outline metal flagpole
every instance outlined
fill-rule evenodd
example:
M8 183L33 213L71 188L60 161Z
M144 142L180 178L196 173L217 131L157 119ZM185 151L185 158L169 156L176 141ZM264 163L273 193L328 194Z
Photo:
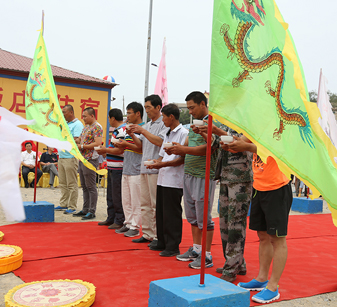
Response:
M44 10L42 10L42 37L44 34Z
M208 117L207 144L206 161L205 183L204 202L204 204L203 225L202 238L202 244L201 261L200 284L198 285L204 287L205 268L206 250L206 243L207 227L207 223L209 200L209 189L211 158L211 153L212 131L212 117L210 114Z
M149 76L150 58L151 40L151 34L152 16L152 12L153 0L150 0L149 17L148 34L147 47L147 51L146 68L145 81L144 98L148 96L148 92ZM147 119L147 115L146 112L144 112L143 119L143 120L145 123Z
M36 142L36 147L35 164L35 171L34 188L34 203L36 203L36 186L38 182L37 181L37 176L38 160L38 150L39 142Z
M34 194L33 199L34 197L34 203L36 203L36 186L38 182L37 181L37 176L38 160L38 150L39 142L36 142L36 149L35 166L35 171L34 188ZM42 37L44 33L44 10L42 10L42 27L41 29L42 33Z

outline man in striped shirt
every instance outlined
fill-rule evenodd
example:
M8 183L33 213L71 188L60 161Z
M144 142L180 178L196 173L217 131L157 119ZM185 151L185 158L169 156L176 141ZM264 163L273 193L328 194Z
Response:
M108 173L107 196L107 218L104 222L99 222L98 225L106 225L110 229L118 229L122 227L125 219L122 205L121 186L123 166L124 154L123 148L118 148L114 146L114 143L125 138L125 125L123 122L123 115L121 109L114 108L109 111L109 122L111 127L115 128L112 134L111 140L108 149L103 146L98 150L97 149L98 154L102 155L106 154Z

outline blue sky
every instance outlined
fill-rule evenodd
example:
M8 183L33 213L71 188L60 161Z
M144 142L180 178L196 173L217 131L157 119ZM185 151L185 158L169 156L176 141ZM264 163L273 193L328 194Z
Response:
M114 89L113 94L116 98L115 107L121 107L124 95L126 104L134 100L142 102L144 93L147 34L149 10L149 0L98 0L94 1L82 0L67 0L49 1L35 0L29 1L21 0L1 1L0 36L0 48L25 56L33 57L41 21L42 10L45 10L45 39L51 64L100 78L106 75L112 75L120 85ZM213 0L154 0L153 9L151 55L151 62L159 65L163 40L166 36L167 46L167 69L169 98L170 102L184 102L185 95L194 90L209 90L209 78L213 5ZM326 0L310 0L304 1L278 0L277 3L282 14L289 27L302 63L309 90L317 90L320 67L329 81L328 88L333 92L337 92L337 74L335 60L337 19L335 15L337 3ZM149 93L154 90L157 68L150 66L150 74Z

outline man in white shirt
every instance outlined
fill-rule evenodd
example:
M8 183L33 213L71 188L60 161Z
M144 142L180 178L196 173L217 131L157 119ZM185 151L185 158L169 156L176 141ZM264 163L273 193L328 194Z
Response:
M34 172L35 174L35 164L36 152L32 151L32 144L28 141L25 145L26 151L22 152L21 155L22 174L25 184L25 188L29 188L28 177L28 173L30 172ZM37 169L37 183L38 183L43 173L42 172L38 167ZM31 184L31 187L34 187L34 179Z
M150 250L161 251L160 256L165 257L172 257L180 254L179 247L182 236L182 212L181 201L183 194L184 166L184 157L173 154L170 155L165 152L166 146L172 146L175 144L179 144L183 145L188 135L188 130L183 127L179 121L180 109L174 104L168 104L162 108L163 121L166 127L170 128L164 137L164 141L159 153L159 159L155 160L154 164L148 166L148 168L155 169L159 169L157 185L156 212L157 236L158 240L156 244L150 243Z

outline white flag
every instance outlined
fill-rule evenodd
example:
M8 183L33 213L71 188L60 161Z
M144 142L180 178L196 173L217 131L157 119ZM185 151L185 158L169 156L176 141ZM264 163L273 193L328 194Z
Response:
M49 138L34 134L17 127L19 125L27 125L34 124L35 120L26 120L2 107L0 107L0 191L0 203L4 210L7 221L21 221L25 219L25 214L22 201L18 178L18 174L21 161L21 143L27 140L31 140L43 143L48 146L71 151L71 144L66 141L60 141L56 139Z
M334 146L337 148L337 125L334 113L333 114L332 108L327 91L327 80L323 74L321 69L320 76L319 88L318 90L317 105L319 109L321 114L321 118L319 118L319 123L326 134L330 139ZM335 160L337 164L337 159L335 156Z

